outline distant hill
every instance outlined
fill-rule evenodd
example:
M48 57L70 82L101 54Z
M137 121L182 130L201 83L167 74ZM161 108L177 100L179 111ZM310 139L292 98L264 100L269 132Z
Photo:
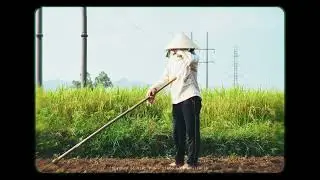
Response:
M149 84L139 81L131 81L126 78L121 78L120 80L112 82L115 87L131 88L132 87L143 87L150 86ZM54 90L58 88L59 87L63 86L67 87L72 86L72 82L71 81L57 80L48 80L43 82L43 87L48 90Z
M72 82L61 80L47 80L49 81L44 81L43 84L44 89L53 90L59 87L64 86L72 86Z
M131 81L126 78L121 78L120 80L113 82L113 85L116 87L123 87L127 88L134 87L143 87L150 86L149 84L139 81Z

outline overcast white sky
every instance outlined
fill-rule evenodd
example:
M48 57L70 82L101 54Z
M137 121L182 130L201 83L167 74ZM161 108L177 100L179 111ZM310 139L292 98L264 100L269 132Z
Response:
M238 44L239 50L239 57L238 80L239 84L249 88L269 88L284 89L285 58L284 53L284 22L285 15L283 10L277 7L171 7L87 7L88 55L88 71L94 79L102 70L108 74L112 81L116 81L124 77L134 81L141 81L151 84L158 80L162 73L165 65L164 48L176 32L184 32L189 36L193 31L193 39L202 48L206 48L206 32L209 32L209 48L215 48L217 53L209 52L209 61L215 61L214 65L209 63L209 87L231 87L233 83L233 47ZM82 53L82 7L43 7L43 81L60 79L65 81L80 80ZM198 78L201 88L206 86L206 64L200 64ZM199 53L202 62L206 60L206 51Z

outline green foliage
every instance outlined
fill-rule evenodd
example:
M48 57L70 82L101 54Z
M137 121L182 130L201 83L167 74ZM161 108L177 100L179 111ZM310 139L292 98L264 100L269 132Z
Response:
M241 88L223 89L202 90L202 106L200 118L201 138L201 155L253 155L257 156L270 155L283 155L284 151L284 93L276 91L248 90ZM45 91L37 88L36 95L36 151L38 156L46 156L51 157L55 154L60 154L66 151L114 118L134 105L145 97L147 88L136 88L128 89L99 87L94 89L86 88L81 89L63 88L53 91ZM164 91L157 95L155 104L151 106L143 104L121 118L73 151L67 156L94 157L108 156L129 157L152 156L171 156L174 151L172 139L171 100L169 94Z
M103 71L96 77L94 82L92 81L90 73L87 72L86 85L87 88L91 88L91 89L95 87L99 87L99 86L107 88L107 87L111 87L113 86L111 81L107 74ZM72 83L72 87L75 88L81 88L81 82L79 81L73 80Z
M94 86L97 87L100 85L103 87L108 88L106 87L111 87L113 86L111 81L107 74L103 71L98 75L99 76L95 78Z

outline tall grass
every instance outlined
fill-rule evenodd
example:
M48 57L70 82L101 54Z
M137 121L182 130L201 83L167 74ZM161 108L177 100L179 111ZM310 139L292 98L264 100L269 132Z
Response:
M228 155L232 154L252 156L271 155L282 155L284 151L284 96L283 92L274 91L252 90L242 88L202 90L202 106L200 118L201 138L201 155ZM64 152L117 116L144 98L147 88L118 89L120 88L73 89L62 88L55 91L47 91L37 88L36 93L36 152L38 156L50 156ZM109 156L127 157L140 156L173 156L174 148L171 136L172 130L171 100L169 94L164 91L157 95L156 102L152 107L144 103L105 129L73 151L70 156L92 157Z

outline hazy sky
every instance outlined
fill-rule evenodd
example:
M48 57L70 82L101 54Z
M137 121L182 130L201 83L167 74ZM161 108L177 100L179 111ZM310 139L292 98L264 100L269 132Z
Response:
M169 42L174 34L178 32L185 32L189 37L191 32L196 43L202 48L206 48L206 32L209 32L209 48L215 48L216 52L209 51L209 61L215 61L209 65L209 87L231 87L233 83L233 47L238 44L239 54L238 80L239 84L249 88L269 88L284 89L285 58L284 53L284 21L285 15L283 10L277 7L140 7L87 7L88 36L87 43L88 47L87 51L88 65L87 69L93 79L102 71L106 72L113 82L123 78L127 78L133 81L140 81L151 84L158 80L162 74L165 65L164 48ZM60 79L65 81L80 80L82 53L82 7L43 7L43 81ZM198 78L201 88L206 86L206 64L200 64ZM206 60L206 50L199 53L202 62Z

